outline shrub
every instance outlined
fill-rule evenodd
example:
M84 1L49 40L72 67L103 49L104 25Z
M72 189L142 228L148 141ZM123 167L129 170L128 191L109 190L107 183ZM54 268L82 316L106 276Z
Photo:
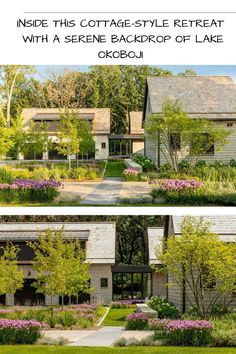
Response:
M38 322L33 320L27 321L29 320L12 320L2 319L0 322L0 344L30 344L35 343L40 336L40 329L47 327L46 323Z
M15 180L14 184L0 184L0 202L12 203L13 202L49 202L55 199L55 198L59 193L58 189L61 185L61 183L51 180L33 181L35 180Z
M35 168L33 172L32 177L35 180L40 180L49 179L50 177L50 170L48 168L44 167L39 167L41 168Z
M207 164L205 160L198 160L195 165L195 167L199 167L199 168L207 166Z
M67 311L63 311L59 313L55 316L55 323L61 325L65 328L69 328L76 324L78 319L78 318L74 313Z
M124 176L127 181L138 181L139 179L139 173L140 175L139 171L133 168L128 168L124 170L123 173Z
M79 181L83 181L84 180L86 175L87 175L87 169L84 167L75 167L77 168L73 168L70 173L70 178L75 179Z
M154 335L154 338L163 340L165 344L169 345L178 346L206 346L210 344L212 340L213 323L205 320L171 320L169 321L164 321L159 323L156 327Z
M158 296L154 296L149 300L148 304L153 310L157 311L158 315L159 318L162 319L164 318L171 319L177 318L179 314L178 308L172 303L169 302L165 299Z
M145 156L137 154L133 156L132 160L141 166L144 172L154 171L156 169L155 166L154 162Z
M236 160L235 159L231 159L229 163L230 166L235 167L236 167Z
M148 327L148 317L146 314L142 313L130 313L126 318L127 323L126 325L126 329L129 330L142 330Z
M187 160L183 160L178 164L178 168L180 172L188 173L190 169L190 164Z
M200 188L201 188L204 186L202 182L194 180L195 179L190 180L176 179L155 179L157 180L153 180L151 183L158 186L159 190L166 191L175 191L190 190L194 190Z
M12 183L14 179L14 175L12 170L6 167L1 167L0 170L0 183L7 183L11 184Z
M162 165L161 164L159 171L162 172L171 172L172 174L173 170L173 169L169 163L167 163Z

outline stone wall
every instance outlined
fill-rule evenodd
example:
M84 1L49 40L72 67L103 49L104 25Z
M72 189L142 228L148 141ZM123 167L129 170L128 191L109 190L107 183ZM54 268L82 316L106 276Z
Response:
M112 274L111 265L109 264L91 264L93 265L90 265L91 287L95 289L94 290L91 294L91 303L101 301L105 304L109 304L112 300ZM102 288L101 285L101 278L107 278L108 280L108 287L106 288Z

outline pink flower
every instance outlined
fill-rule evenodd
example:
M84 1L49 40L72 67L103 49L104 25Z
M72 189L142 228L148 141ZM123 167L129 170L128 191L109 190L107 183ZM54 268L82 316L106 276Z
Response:
M128 168L124 170L123 173L125 176L130 175L136 176L140 173L139 172L137 169L133 168Z
M158 186L160 190L167 191L173 191L190 190L194 190L200 188L201 188L205 185L201 182L193 179L191 180L171 179L157 179L152 181L151 180L151 184L154 184Z

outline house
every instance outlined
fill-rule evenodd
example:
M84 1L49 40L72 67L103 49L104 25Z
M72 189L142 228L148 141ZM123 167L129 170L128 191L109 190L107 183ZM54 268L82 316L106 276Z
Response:
M165 223L163 228L149 228L148 231L150 264L155 265L157 269L157 275L153 275L153 294L164 296L171 302L175 304L183 314L190 307L191 293L186 281L181 288L174 284L171 277L171 274L166 275L161 272L161 262L157 258L156 253L156 249L162 247L162 242L163 238L174 237L172 236L178 237L181 233L181 223L184 217L180 216L165 216ZM236 242L236 215L231 215L230 217L220 216L207 216L207 219L210 223L210 227L211 231L219 235L222 242ZM208 289L207 295L204 300L207 304L215 294L215 287ZM236 305L236 294L233 292L230 306L235 307ZM169 288L165 285L169 283Z
M150 114L156 114L161 113L163 102L167 99L177 101L181 104L184 111L187 112L190 118L203 118L214 122L218 126L224 128L229 131L228 142L224 147L223 151L217 151L216 146L212 145L206 154L200 157L208 163L212 163L216 160L221 160L226 163L229 163L231 159L235 159L236 143L236 85L230 77L226 76L188 76L178 77L174 77L151 77L147 78L145 94L143 117L143 122L148 122ZM160 149L159 143L157 141L157 150L153 141L147 136L145 136L145 143L144 152L147 157L154 161L157 167L167 162L166 161ZM181 149L181 136L180 139L180 160L184 153Z
M101 300L105 303L109 303L112 298L112 267L115 263L115 224L111 222L98 222L94 223L90 222L88 223L0 223L0 246L4 246L7 240L18 246L20 250L18 257L18 264L25 274L24 285L22 289L13 294L8 294L0 297L0 303L8 305L34 305L38 304L45 305L50 305L50 298L41 294L36 293L35 288L31 286L35 279L35 273L32 264L34 256L33 250L27 245L27 241L37 241L39 232L42 232L49 228L53 230L59 230L63 228L66 235L80 239L81 248L85 250L86 254L86 261L89 262L90 284L94 290L90 295L86 294L79 295L79 302L87 301L96 302ZM59 304L60 299L59 295L53 298L54 304Z
M129 156L136 153L142 155L144 154L144 130L142 124L142 112L138 111L131 112L130 111L128 115L127 119L129 123L129 126L127 134L111 134L109 137L109 156Z
M110 132L110 108L82 108L80 109L72 109L71 111L77 115L78 119L82 119L86 120L91 124L93 136L95 143L95 159L107 159L109 155L109 146L108 139ZM55 148L57 140L56 134L57 130L57 125L63 112L61 109L53 108L26 108L22 110L23 127L24 125L25 130L29 129L31 122L40 123L45 122L48 126L48 133L51 138L53 145L52 150L44 153L43 156L38 156L39 159L52 160L61 159L65 159L65 156L59 154ZM27 156L21 156L22 159L32 159L32 156L30 154Z

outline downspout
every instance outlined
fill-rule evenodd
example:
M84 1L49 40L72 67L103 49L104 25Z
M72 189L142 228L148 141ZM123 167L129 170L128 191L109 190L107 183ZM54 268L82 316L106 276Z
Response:
M182 313L184 314L186 310L186 286L185 273L185 269L183 265L183 276L182 291Z

